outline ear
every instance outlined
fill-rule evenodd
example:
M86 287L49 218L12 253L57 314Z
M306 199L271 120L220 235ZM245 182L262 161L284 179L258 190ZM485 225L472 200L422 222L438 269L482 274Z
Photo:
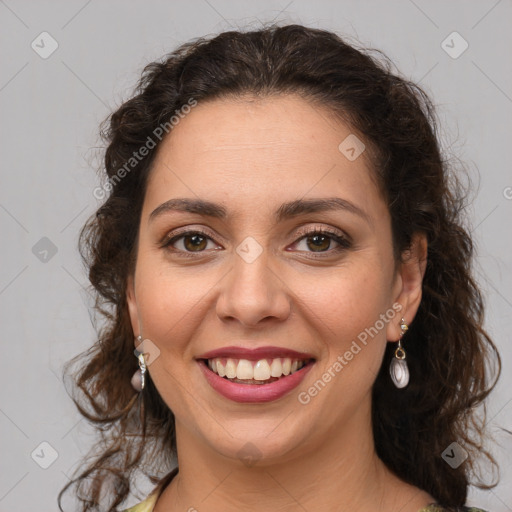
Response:
M126 297L130 318L132 328L135 339L139 334L141 329L140 328L138 310L135 293L134 275L130 274L127 279Z
M396 277L397 290L394 303L400 304L402 308L395 317L387 326L387 339L390 341L396 341L401 337L400 321L403 317L408 325L412 323L420 304L422 296L422 284L426 269L428 249L426 235L418 232L413 235L410 247L402 253Z

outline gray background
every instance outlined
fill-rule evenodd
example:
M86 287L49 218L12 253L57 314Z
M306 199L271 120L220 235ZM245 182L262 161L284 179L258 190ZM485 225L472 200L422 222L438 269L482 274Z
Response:
M491 492L471 491L470 502L494 512L512 510L512 435L505 435L499 426L512 430L512 385L510 331L512 327L512 244L510 233L512 206L512 175L509 162L512 118L511 1L329 1L267 1L195 0L184 2L158 1L38 1L0 0L0 55L1 158L0 219L1 230L0 305L2 345L0 427L0 511L56 510L56 496L92 441L90 429L74 409L61 380L62 364L95 340L88 312L90 300L85 289L87 282L76 248L78 229L99 204L91 192L98 183L94 170L100 166L98 126L110 111L127 99L144 65L192 38L247 26L260 27L260 21L281 20L334 30L387 53L405 75L420 83L434 98L442 122L442 144L464 161L474 182L474 202L468 212L477 246L477 274L488 302L486 326L500 348L504 361L503 376L490 402L487 420L497 443L491 446L501 464L502 484ZM58 42L58 49L44 60L39 54L52 48L48 36L37 37L45 30ZM456 30L470 46L460 55L464 42L457 36L445 39ZM30 45L38 43L38 54Z

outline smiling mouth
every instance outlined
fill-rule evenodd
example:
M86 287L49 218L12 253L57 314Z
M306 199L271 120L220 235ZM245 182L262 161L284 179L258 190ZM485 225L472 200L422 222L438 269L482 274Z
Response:
M200 359L201 361L211 372L224 379L234 383L252 385L262 385L272 383L292 375L305 367L314 363L315 359L310 359L304 360L288 358L261 359L257 361L252 361L245 359L224 358Z

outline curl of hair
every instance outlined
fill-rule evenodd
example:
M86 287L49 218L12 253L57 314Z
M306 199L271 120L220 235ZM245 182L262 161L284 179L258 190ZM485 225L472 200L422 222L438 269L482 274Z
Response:
M430 493L442 506L457 507L465 504L470 477L481 454L494 466L496 462L484 447L485 421L476 411L495 385L501 370L501 359L494 344L483 328L483 299L472 275L473 242L461 219L466 200L440 150L434 108L426 93L418 86L395 73L389 60L377 50L359 49L330 32L296 25L271 26L255 31L228 31L210 39L200 38L181 46L161 61L147 64L133 96L106 119L101 133L107 145L104 161L107 179L113 184L106 200L81 231L80 248L96 298L96 308L105 321L99 332L99 342L72 362L81 363L75 378L75 401L80 412L100 431L101 439L88 466L62 490L58 500L72 485L77 487L83 511L100 510L101 501L106 497L105 509L112 512L129 497L134 472L139 470L155 482L162 470L168 470L176 452L174 417L148 376L148 387L138 396L129 383L137 366L126 300L127 278L134 269L138 228L148 175L160 143L154 132L192 99L200 103L220 98L262 97L281 94L298 94L346 122L365 141L377 181L391 213L394 246L397 259L409 248L414 232L427 234L428 260L423 286L423 297L417 314L404 339L412 378L407 389L394 389L387 371L393 348L390 343L373 388L372 423L377 454L399 478ZM470 457L456 469L450 467L440 455L454 440L467 450ZM118 181L113 179L150 137L157 145ZM493 487L479 482L478 487Z

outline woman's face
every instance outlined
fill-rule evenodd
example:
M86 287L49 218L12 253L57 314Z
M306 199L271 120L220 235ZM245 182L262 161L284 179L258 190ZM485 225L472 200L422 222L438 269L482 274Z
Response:
M351 129L295 95L263 99L219 100L198 104L172 131L159 148L150 177L141 216L136 268L127 292L133 331L145 340L144 350L150 354L149 373L161 396L176 416L179 443L180 432L216 452L235 459L250 441L262 459L282 458L310 450L333 432L366 431L370 425L370 390L380 367L387 340L398 340L401 315L410 320L414 314L401 268L395 269L389 212L369 170L364 151L358 158ZM259 384L232 384L223 379L229 398L212 387L198 358L212 350L235 346L247 349L274 347L309 354L316 361L308 366L300 383L279 396L257 391ZM179 198L195 203L204 200L217 206L191 211L172 207L171 201ZM242 386L250 391L245 399L236 398ZM313 206L317 200L331 200L321 208ZM276 368L273 354L267 364Z

